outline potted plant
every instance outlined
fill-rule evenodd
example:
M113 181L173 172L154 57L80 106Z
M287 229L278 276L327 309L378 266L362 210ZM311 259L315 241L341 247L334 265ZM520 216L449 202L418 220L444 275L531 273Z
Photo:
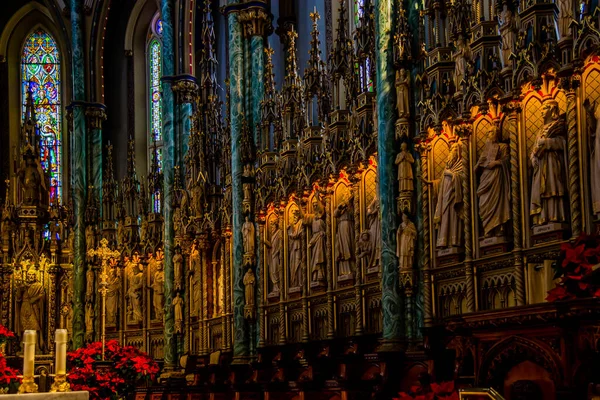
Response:
M1 355L5 354L5 351L6 343L10 340L14 339L15 337L14 333L2 325L0 323L0 353Z
M8 367L4 355L0 353L0 394L16 393L21 382L21 378L17 376L21 374L18 370Z
M68 361L71 368L69 372L68 379L72 390L78 390L89 391L91 400L109 399L114 400L124 398L133 393L137 385L153 382L159 371L158 364L145 353L132 346L120 346L116 340L106 341L105 354L105 360L112 362L108 368L100 370L94 369L94 363L102 359L102 342L95 342L68 354Z

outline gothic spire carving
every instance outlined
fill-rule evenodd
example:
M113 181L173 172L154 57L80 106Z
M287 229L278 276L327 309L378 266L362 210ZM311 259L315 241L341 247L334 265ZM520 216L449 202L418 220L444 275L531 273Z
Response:
M327 121L330 110L329 98L328 81L325 65L321 58L321 53L318 26L317 24L320 16L315 7L314 11L309 14L312 21L312 28L308 63L304 73L304 88L307 122L308 126L315 126Z

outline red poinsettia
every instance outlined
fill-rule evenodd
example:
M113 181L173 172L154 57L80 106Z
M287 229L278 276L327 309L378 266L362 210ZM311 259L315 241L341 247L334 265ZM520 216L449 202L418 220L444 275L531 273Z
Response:
M105 351L105 360L112 362L112 367L106 371L98 371L94 369L94 363L101 360L102 343L98 342L92 343L84 347L69 353L68 358L71 368L68 377L72 390L84 390L89 391L91 400L114 399L126 396L134 391L136 384L153 381L159 371L158 364L145 353L132 346L120 346L116 340L106 342Z
M399 397L394 398L394 400L459 400L458 392L455 390L454 381L448 381L450 382L432 383L428 387L420 386L413 386L408 393L404 392L399 393Z
M583 234L572 243L563 243L561 246L561 252L559 260L555 265L555 279L561 278L555 288L551 289L548 293L546 300L550 302L570 299L590 297L600 297L600 283L597 279L593 279L592 274L600 263L600 239L596 236L591 236Z
M14 393L17 389L21 382L21 378L17 376L21 374L18 370L8 367L4 356L0 353L0 393L5 392L10 392Z
M5 343L9 340L14 339L15 337L14 333L2 325L0 323L0 344L4 344Z

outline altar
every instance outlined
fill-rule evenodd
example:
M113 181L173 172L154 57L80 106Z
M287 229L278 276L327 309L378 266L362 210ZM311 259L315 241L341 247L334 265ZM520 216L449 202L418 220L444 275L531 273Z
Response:
M76 392L65 392L43 393L21 394L12 394L0 395L0 399L5 400L89 400L89 392L85 391L78 391Z

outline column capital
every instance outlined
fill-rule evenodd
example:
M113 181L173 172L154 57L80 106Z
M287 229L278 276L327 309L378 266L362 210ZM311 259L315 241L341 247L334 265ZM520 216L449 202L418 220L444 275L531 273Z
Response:
M86 108L85 114L92 129L100 129L102 122L106 120L107 116L106 113L106 109L105 105L101 104L89 104Z
M254 36L263 36L272 29L271 24L271 19L263 6L252 6L240 11L239 22L242 24L244 36L248 38Z
M172 89L176 97L176 103L179 104L192 103L199 89L196 78L190 75L181 75L174 77L172 83Z

